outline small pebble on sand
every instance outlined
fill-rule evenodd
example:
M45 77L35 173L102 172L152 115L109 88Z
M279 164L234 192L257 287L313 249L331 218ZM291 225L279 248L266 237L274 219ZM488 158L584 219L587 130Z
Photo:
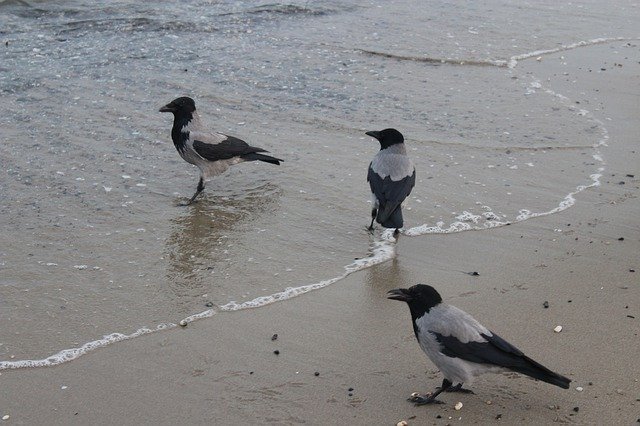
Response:
M559 325L554 328L554 332L559 333L562 331L563 327L560 325Z
M4 415L2 418L3 421L9 420L10 416L8 415Z
M180 321L179 324L182 327L186 327L188 324L186 320L184 319Z
M400 421L395 425L398 426L408 426L408 422L404 420Z
M461 402L457 402L454 407L455 410L458 411L462 409L463 405L463 403Z
M583 391L583 387L579 386L577 388L576 386L576 391L581 392Z

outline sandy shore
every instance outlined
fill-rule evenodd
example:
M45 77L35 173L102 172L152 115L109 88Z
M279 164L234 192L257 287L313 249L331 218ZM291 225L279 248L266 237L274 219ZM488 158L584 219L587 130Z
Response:
M640 417L640 365L638 361L640 306L639 262L640 244L639 222L640 146L639 47L631 46L620 52L607 44L563 52L522 63L554 91L580 102L606 125L611 140L603 152L606 165L601 186L579 193L575 206L560 213L493 230L417 238L400 237L396 259L350 276L322 290L251 311L219 314L186 327L115 344L55 368L3 371L0 377L0 416L9 415L8 424L394 424L404 419L410 424L489 424L548 424L556 421L583 424L634 424ZM445 405L416 407L405 400L413 391L429 392L443 379L421 352L413 337L408 309L403 304L385 299L386 290L426 282L440 290L446 301L464 309L538 361L573 379L571 390L564 390L517 375L484 375L471 386L476 395L444 394ZM558 324L564 326L561 334L552 331ZM458 400L464 404L461 410L453 409ZM476 270L480 276L464 274Z

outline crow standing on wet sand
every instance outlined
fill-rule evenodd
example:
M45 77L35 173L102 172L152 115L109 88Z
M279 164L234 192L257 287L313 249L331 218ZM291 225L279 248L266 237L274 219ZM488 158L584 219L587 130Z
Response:
M282 160L262 153L269 152L261 148L251 146L242 140L234 137L215 132L205 132L196 111L194 100L188 97L181 97L160 108L159 112L171 112L174 116L174 120L171 134L174 145L183 159L199 168L201 173L196 192L185 205L191 204L204 189L206 180L224 172L232 165L247 161L253 161L257 160L279 165Z
M372 232L374 220L386 228L395 228L395 234L403 227L403 220L401 204L410 193L415 184L415 167L407 155L403 135L395 129L390 128L379 131L370 131L365 133L380 142L381 149L374 157L369 166L367 180L369 182L372 193L373 202L371 223L368 229Z
M443 391L473 393L461 387L463 383L469 383L473 377L486 372L514 371L563 388L568 389L570 380L552 371L528 357L521 351L482 325L467 313L453 306L442 303L441 297L433 287L427 285L419 284L407 289L400 288L388 291L388 298L406 302L410 309L414 332L421 348L429 358L440 370L445 375L441 387L427 397L412 395L410 400L418 405L440 402L434 398Z

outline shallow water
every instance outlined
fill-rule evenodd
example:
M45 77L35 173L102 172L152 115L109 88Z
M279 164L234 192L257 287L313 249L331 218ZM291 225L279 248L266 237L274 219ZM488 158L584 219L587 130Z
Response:
M114 2L99 7L85 1L1 1L0 6L0 93L0 164L0 224L0 369L53 363L71 359L99 345L160 328L173 327L180 320L275 302L337 281L347 274L393 257L393 237L364 231L370 217L366 167L379 146L363 132L393 126L402 131L417 169L417 183L405 209L406 235L427 239L431 233L490 228L569 208L577 191L598 183L608 136L605 125L580 105L547 88L524 64L549 50L574 49L600 42L625 47L626 39L637 37L638 7L631 3L593 1L579 5L501 1L461 7L455 2L291 2L274 4L257 1ZM198 170L180 160L170 140L171 117L157 112L159 107L182 94L194 97L205 125L242 138L286 160L279 168L265 163L240 165L209 183L201 201L187 208L176 205L195 190ZM68 348L82 348L53 358L48 357Z

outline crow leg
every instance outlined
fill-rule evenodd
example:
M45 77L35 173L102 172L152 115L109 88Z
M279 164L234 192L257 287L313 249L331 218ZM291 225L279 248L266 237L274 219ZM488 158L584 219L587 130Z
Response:
M373 231L374 228L373 227L374 221L377 215L377 209L375 208L373 208L371 214L372 217L371 222L368 228L369 231Z
M449 387L450 388L446 389L446 392L457 392L469 394L474 394L474 392L472 390L465 388L462 387L463 384L462 383L458 383L457 385Z
M446 390L451 387L452 383L448 379L444 379L441 387L437 388L432 394L427 397L425 397L418 395L414 397L409 398L409 400L417 405L423 405L433 403L441 404L444 402L435 399L440 393Z
M187 206L193 203L196 198L204 189L205 185L204 186L204 181L202 177L200 177L196 191L190 199L189 201L182 205Z

